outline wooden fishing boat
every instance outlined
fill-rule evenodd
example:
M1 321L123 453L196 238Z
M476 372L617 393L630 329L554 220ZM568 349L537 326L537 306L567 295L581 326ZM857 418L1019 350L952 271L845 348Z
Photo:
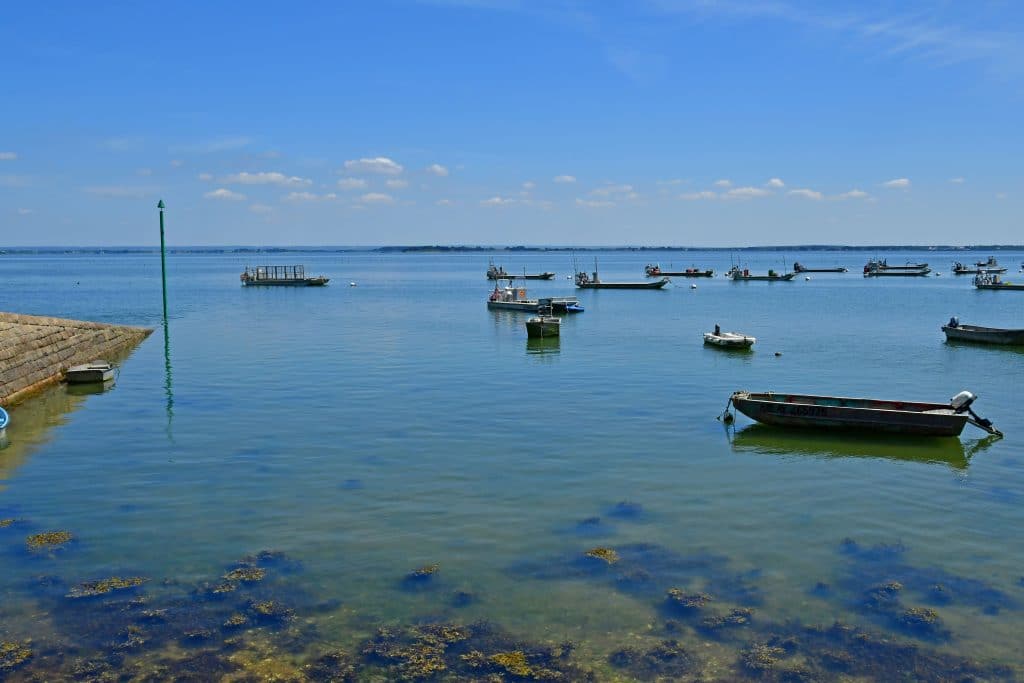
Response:
M1004 281L996 274L980 273L974 277L974 284L977 289L998 290L1003 290L1024 291L1024 284L1016 284Z
M1007 272L1007 268L996 265L989 267L976 265L972 267L959 262L955 262L952 270L954 274L960 275L967 274L981 274L985 273L1000 274Z
M848 269L844 267L822 268L810 268L803 265L796 261L793 265L795 273L828 273L832 272L837 273L843 273L848 272Z
M582 289L661 289L670 282L669 278L663 277L659 280L648 282L607 282L600 280L596 269L591 276L584 272L577 272L575 276L575 286Z
M968 421L989 433L1000 434L989 421L976 415L970 407L977 397L969 392L960 392L947 404L794 394L758 393L735 391L728 402L749 418L765 424L789 427L880 432L902 435L941 436L958 436ZM733 418L726 408L725 418L728 423Z
M240 276L241 283L246 286L325 286L330 279L322 275L313 277L306 277L303 265L291 265L289 266L268 266L246 267L244 272Z
M658 264L649 264L645 266L645 273L647 277L677 276L682 277L713 277L715 271L710 269L706 270L700 270L696 268L690 268L680 271L668 271L662 270Z
M1024 345L1024 329L1013 329L993 328L962 324L954 317L950 322L940 327L946 336L947 340L963 341L987 344L1006 345Z
M795 272L780 274L769 268L768 275L752 275L748 269L741 269L737 266L733 266L726 274L726 277L734 281L790 281L796 276Z
M741 349L746 349L751 347L756 341L756 337L733 332L725 332L717 331L715 332L705 332L703 336L705 344L712 345L724 348Z
M530 274L524 273L520 275L511 274L506 271L500 266L495 266L492 261L489 265L486 276L489 280L512 279L543 280L549 280L554 278L555 272L546 272Z

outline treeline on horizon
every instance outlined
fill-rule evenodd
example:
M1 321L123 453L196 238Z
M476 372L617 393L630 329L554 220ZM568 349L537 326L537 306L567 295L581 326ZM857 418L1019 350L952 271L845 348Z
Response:
M499 246L459 245L402 245L371 247L298 246L290 247L214 246L204 247L198 246L168 247L167 252L173 254L262 254L311 252L326 253L492 253L601 252L623 251L640 252L748 252L752 251L771 252L803 252L826 251L875 252L888 250L911 251L1024 251L1024 245L999 244L959 245L818 245L769 245L702 247L686 246ZM102 247L47 247L0 247L0 255L9 254L150 254L159 253L159 248L122 246Z

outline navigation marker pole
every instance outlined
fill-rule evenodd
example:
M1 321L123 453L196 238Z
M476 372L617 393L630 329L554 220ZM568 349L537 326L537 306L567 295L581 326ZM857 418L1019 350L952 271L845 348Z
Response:
M160 237L161 255L162 289L163 299L163 317L166 325L167 313L166 269L165 254L164 221L164 211L165 205L162 199L158 203L157 207L159 211Z

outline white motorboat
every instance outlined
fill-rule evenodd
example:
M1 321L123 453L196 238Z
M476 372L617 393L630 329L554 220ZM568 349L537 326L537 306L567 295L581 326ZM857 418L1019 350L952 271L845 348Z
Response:
M722 332L704 332L704 343L729 348L750 348L756 341L756 337L733 332Z

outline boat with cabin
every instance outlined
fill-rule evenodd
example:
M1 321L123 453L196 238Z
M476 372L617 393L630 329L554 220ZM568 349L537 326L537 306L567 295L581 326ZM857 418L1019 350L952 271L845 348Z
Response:
M528 299L526 287L516 287L510 278L506 287L496 283L495 287L488 298L487 307L491 310L509 310L533 313L538 313L542 299ZM578 313L584 311L577 298L573 297L549 297L543 300L549 301L553 313Z
M946 324L941 327L948 341L961 341L1000 345L1024 345L1024 329L1012 329L984 327L964 324L960 323L958 318L954 317Z
M246 266L245 270L240 276L241 283L246 286L324 286L331 280L323 275L310 277L305 275L304 265L282 265L278 266L260 266L252 267Z
M794 262L793 268L796 273L843 273L848 272L848 269L842 266L829 268L810 268L798 262Z
M752 336L734 332L722 332L717 324L714 331L703 333L704 344L733 349L748 349L756 342L756 338Z
M557 317L552 314L551 299L541 299L538 314L537 316L529 318L525 323L528 338L533 339L540 339L560 337L561 318Z
M979 289L994 290L1003 290L1024 291L1024 284L1019 284L1003 281L998 274L980 273L975 275L974 282L975 287Z
M528 274L524 271L521 275L512 274L505 271L503 267L495 265L492 260L489 264L486 276L490 280L512 279L543 280L549 280L554 278L555 273L548 271L540 273Z
M958 436L968 422L992 434L1002 435L989 421L976 415L970 407L977 397L969 391L961 391L947 403L935 403L766 392L761 394L737 390L731 395L723 417L727 424L733 421L733 417L729 410L730 405L751 419L764 424L787 427L861 431L902 435L939 436Z
M1000 267L997 260L994 256L989 256L986 261L975 262L975 266L981 269L992 270Z
M705 270L701 270L697 268L690 268L680 271L670 271L662 270L659 264L647 264L645 267L645 276L650 277L679 276L680 277L714 277L714 270L709 269Z
M796 272L782 273L777 273L774 269L769 269L767 275L758 275L752 274L747 268L741 269L737 266L734 266L726 273L726 277L734 281L790 281L796 276Z
M990 273L1001 274L1006 272L1008 268L999 266L995 259L990 258L988 262L977 263L973 267L959 262L955 262L952 269L953 273L958 275Z

